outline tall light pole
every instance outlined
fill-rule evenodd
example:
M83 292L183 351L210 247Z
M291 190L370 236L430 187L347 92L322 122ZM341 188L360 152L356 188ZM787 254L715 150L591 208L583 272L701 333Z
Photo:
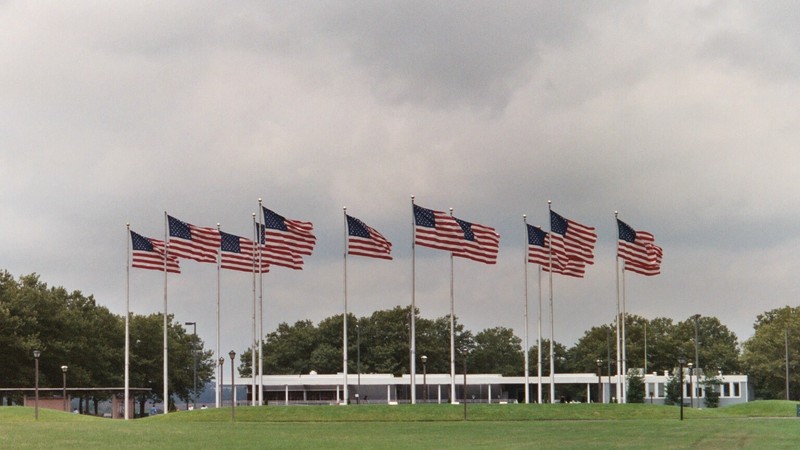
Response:
M223 368L225 360L223 356L219 357L218 362L220 369L219 371L220 375L220 392L218 393L220 401L220 407L222 407L224 398L222 394L224 390L224 372Z
M68 407L66 391L66 375L68 370L68 366L66 365L62 365L61 367L63 378L63 389L62 396L63 394L64 411L68 413Z
M680 420L683 421L683 410L684 396L683 373L683 368L686 363L686 358L682 356L678 358L679 366L679 379L680 401Z
M39 381L39 358L42 353L38 350L33 350L33 354L35 361L35 419L38 420L38 411L39 395L38 391Z
M185 326L193 325L193 338L191 343L191 347L193 362L193 393L192 398L193 408L197 409L196 408L197 382L197 370L196 351L195 347L196 337L196 322L185 322Z
M602 378L601 380L602 375L601 370L603 361L601 359L597 359L596 361L597 369L598 383L597 390L597 400L598 404L603 402L601 395L601 388Z
M693 373L693 364L692 362L688 362L689 376L689 384L691 388L690 393L690 407L694 409L694 394Z
M694 364L696 369L697 379L697 383L693 384L693 391L692 395L694 396L694 391L697 389L695 385L699 384L700 367L699 362L699 319L701 316L700 314L696 314L692 317L694 318L695 332L695 362Z
M467 349L465 346L462 350L463 364L463 388L464 416L464 420L467 421Z
M424 393L423 398L426 403L428 399L428 394L426 378L426 368L427 358L426 354L421 356L421 361L423 365L423 381Z
M235 351L231 350L229 354L231 361L231 378L232 392L231 396L232 402L231 400L232 412L232 421L235 421L235 392L236 388L234 374L234 360L236 355Z

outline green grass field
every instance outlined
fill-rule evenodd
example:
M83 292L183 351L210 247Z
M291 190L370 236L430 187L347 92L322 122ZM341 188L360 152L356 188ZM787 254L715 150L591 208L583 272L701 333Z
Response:
M679 408L674 406L569 404L541 405L468 405L468 421L463 421L463 405L426 405L296 406L241 407L236 410L236 422L232 422L230 409L183 412L129 421L104 419L41 409L39 421L35 421L33 408L0 407L0 448L307 448L457 448L472 447L495 448L674 448L726 449L735 448L797 448L800 444L800 418L795 418L796 402L762 401L718 409L684 409L685 421L679 421Z

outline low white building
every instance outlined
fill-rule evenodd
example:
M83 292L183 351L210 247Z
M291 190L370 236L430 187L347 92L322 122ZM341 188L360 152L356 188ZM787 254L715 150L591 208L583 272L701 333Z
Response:
M264 402L270 404L339 404L344 402L344 374L312 374L303 375L264 375L262 381ZM347 378L349 403L410 403L411 380L409 375L396 376L389 374L350 374ZM525 394L525 378L521 376L508 377L495 374L468 374L466 378L466 398L468 402L497 403L523 403ZM556 374L553 382L556 386L555 391L559 393L559 386L571 385L575 398L565 398L564 401L597 402L599 389L602 403L615 403L617 398L617 376L599 376L591 373ZM451 391L455 392L455 402L463 401L465 394L463 375L457 374L453 381L449 374L419 374L415 377L416 391L416 402L421 403L447 403L451 401ZM718 374L720 398L719 405L723 406L750 401L750 388L747 375L726 375ZM664 404L669 375L652 373L644 376L645 403ZM687 371L684 376L684 402L687 406L704 407L706 392L693 373L691 380ZM247 388L247 399L239 399L240 403L252 403L251 397L253 378L236 378L236 384ZM537 376L529 376L531 403L536 402L539 381ZM543 402L549 402L549 391L550 377L542 377ZM557 396L556 402L563 401Z

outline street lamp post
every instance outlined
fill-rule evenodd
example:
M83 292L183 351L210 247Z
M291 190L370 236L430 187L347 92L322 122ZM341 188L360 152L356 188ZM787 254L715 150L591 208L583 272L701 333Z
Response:
M193 408L197 409L196 408L197 382L197 365L195 345L196 339L196 322L185 322L186 326L193 325L193 338L191 343L191 347L193 363L193 391L192 400Z
M35 361L35 419L38 420L38 411L39 395L38 391L39 381L39 358L42 353L38 350L33 350L33 354Z
M601 391L602 375L601 370L603 361L601 359L597 359L596 361L597 369L598 383L597 390L597 399L598 403L602 403L603 401L601 395Z
M220 375L220 392L218 393L220 401L220 407L224 406L223 405L224 397L222 393L223 393L224 389L224 372L223 368L225 360L225 358L223 357L219 357L218 362L220 369L219 371Z
M423 365L423 383L424 393L423 398L426 403L428 399L428 392L426 378L426 368L427 358L426 354L421 356L421 361Z
M684 396L683 373L683 368L686 363L686 358L682 356L678 358L679 366L679 379L680 401L680 420L683 421L683 410Z
M63 378L63 392L62 392L64 407L64 411L68 412L68 407L66 391L66 375L68 370L68 366L66 365L62 365L61 367Z
M694 394L693 373L693 363L688 361L689 376L690 396L690 407L694 409Z
M232 414L232 421L235 421L235 392L236 388L234 374L234 359L236 355L235 351L231 350L229 354L231 361L231 378L232 392L231 396Z
M463 365L463 391L464 391L463 395L464 409L464 420L467 421L467 349L463 347L462 351Z

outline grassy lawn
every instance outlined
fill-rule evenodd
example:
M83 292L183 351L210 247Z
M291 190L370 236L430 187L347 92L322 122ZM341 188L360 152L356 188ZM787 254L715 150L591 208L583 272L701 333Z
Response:
M0 448L345 448L461 448L465 447L510 448L797 448L800 437L800 418L795 417L795 402L764 401L711 410L684 409L685 421L678 421L678 407L643 405L468 405L468 421L463 421L463 405L387 405L288 407L243 407L237 409L237 422L231 422L230 409L183 412L131 421L109 420L40 409L40 421L34 421L32 408L0 407Z

